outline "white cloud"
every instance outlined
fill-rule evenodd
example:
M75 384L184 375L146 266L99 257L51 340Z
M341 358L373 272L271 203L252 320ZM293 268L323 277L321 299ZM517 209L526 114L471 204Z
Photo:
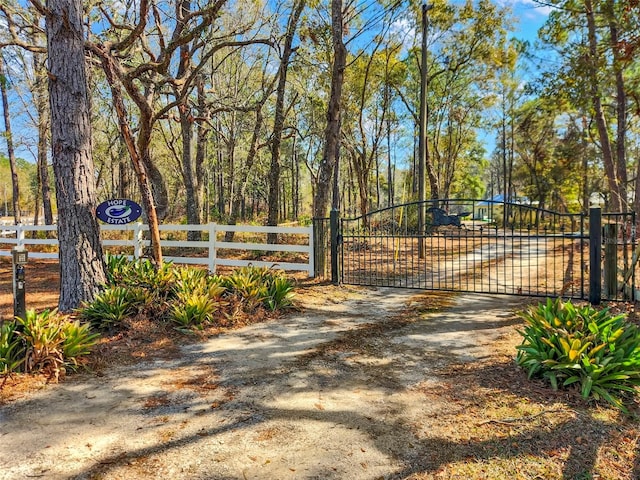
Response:
M511 5L518 11L529 18L547 17L553 9L550 5L544 4L539 3L534 0L501 0Z

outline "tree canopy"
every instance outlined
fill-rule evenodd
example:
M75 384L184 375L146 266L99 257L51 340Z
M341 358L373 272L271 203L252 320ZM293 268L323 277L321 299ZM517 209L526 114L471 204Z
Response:
M604 192L609 210L640 209L639 119L640 115L640 4L634 0L555 0L544 3L552 9L535 42L518 41L513 11L489 0L458 2L435 0L429 12L426 65L420 65L420 2L404 1L291 0L234 2L144 0L125 4L108 1L84 5L84 47L92 109L94 169L98 200L124 196L144 203L147 221L223 222L252 221L273 224L325 215L330 201L345 214L363 213L417 198L416 166L418 106L421 68L427 70L427 192L430 197L488 197L502 192L509 199L523 198L557 210L584 211L591 192ZM7 69L10 111L16 125L14 137L19 154L38 163L38 173L19 200L25 212L52 203L46 200L48 148L48 110L42 107L43 89L37 80L47 75L43 6L37 1L9 0L0 5L0 46Z

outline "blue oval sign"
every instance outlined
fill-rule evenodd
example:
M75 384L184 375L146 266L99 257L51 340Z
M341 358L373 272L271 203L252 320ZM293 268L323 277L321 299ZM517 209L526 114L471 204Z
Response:
M96 212L96 216L102 221L109 224L126 224L134 221L138 219L142 213L142 209L140 205L131 200L125 199L111 199L103 202L97 206Z

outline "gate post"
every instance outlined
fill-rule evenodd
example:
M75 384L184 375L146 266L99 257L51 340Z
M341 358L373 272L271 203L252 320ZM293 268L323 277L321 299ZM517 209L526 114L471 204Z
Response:
M340 234L339 229L339 211L336 209L332 209L330 213L330 229L331 251L331 282L335 285L339 285L339 269L338 254L339 238Z
M604 244L604 265L603 269L604 285L604 290L605 298L610 299L615 299L617 294L618 287L617 276L617 251L618 247L617 242L618 224L606 224L603 226Z
M602 230L601 219L601 209L599 208L590 208L589 213L589 301L592 305L596 305L600 304L601 298L601 278L602 274L601 257Z

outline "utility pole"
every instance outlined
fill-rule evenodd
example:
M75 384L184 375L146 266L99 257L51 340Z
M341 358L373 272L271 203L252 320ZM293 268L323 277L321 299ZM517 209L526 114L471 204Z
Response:
M422 35L420 72L421 76L420 86L419 111L418 174L418 198L419 202L418 209L418 248L419 258L424 258L425 254L424 249L425 219L426 214L425 203L425 178L427 147L426 143L427 123L427 83L428 79L427 70L427 41L428 19L428 12L433 6L422 3Z

